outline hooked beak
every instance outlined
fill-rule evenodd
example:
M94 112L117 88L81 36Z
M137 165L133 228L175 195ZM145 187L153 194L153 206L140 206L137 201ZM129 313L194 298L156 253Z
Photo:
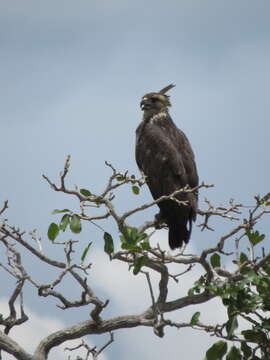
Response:
M146 110L148 110L151 106L150 102L146 99L144 99L140 102L140 106L143 111Z

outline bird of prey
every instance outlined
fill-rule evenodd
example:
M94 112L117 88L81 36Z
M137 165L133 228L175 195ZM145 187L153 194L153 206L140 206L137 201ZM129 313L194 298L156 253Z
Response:
M158 92L148 93L142 97L140 105L143 112L143 119L136 131L136 161L140 170L146 177L146 181L149 188L154 199L157 199L164 195L169 195L187 185L192 188L198 186L198 176L193 152L190 144L185 134L179 129L175 125L169 113L168 109L171 105L166 92L176 85L170 84ZM157 215L158 219L166 223L169 229L169 244L171 249L181 248L183 243L187 244L190 238L192 227L192 221L195 221L198 197L197 192L193 192L176 194L177 201L169 199L159 202L160 213ZM185 200L186 204L178 202Z

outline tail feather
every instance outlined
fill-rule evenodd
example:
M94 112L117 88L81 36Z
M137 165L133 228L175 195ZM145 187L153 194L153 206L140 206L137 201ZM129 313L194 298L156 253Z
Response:
M184 242L186 245L189 241L191 233L192 227L192 219L188 219L183 221L175 223L168 224L169 226L169 245L172 250L177 248L181 248ZM189 228L187 228L187 223L189 223Z
M169 245L171 249L182 248L183 243L187 244L190 238L192 229L192 223L195 219L196 215L196 211L193 207L185 206L180 206L176 202L168 200L170 201L164 201L159 204L160 210L160 217L167 223L169 230Z

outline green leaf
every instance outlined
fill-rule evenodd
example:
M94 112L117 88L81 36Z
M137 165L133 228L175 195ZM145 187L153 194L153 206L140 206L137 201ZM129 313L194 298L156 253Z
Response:
M198 323L200 315L200 312L195 312L192 317L190 321L191 326L192 325L196 325Z
M70 221L71 215L69 214L65 214L62 218L59 225L59 230L62 230L64 232L66 229Z
M136 245L132 243L122 243L121 246L122 249L127 250L131 250L140 251L141 249L141 247Z
M231 316L226 324L226 330L229 338L231 338L233 336L234 332L238 327L238 325L237 316Z
M140 188L138 186L134 185L132 187L132 192L136 195L138 195L140 191Z
M114 245L112 236L107 232L104 232L104 237L103 235L105 243L104 246L104 251L109 255L114 252Z
M244 336L244 337L246 340L257 343L258 344L262 342L266 342L268 341L264 333L260 331L252 330L245 330L240 333Z
M270 279L269 279L265 277L260 277L258 282L257 282L256 286L258 293L262 296L269 297L270 289Z
M263 325L261 326L265 329L270 329L270 318L266 319L264 319L261 324Z
M52 241L54 241L57 236L59 233L59 228L57 224L53 223L51 223L48 229L48 234L47 232L48 238Z
M131 175L130 178L131 178L131 182L132 184L136 184L136 179L135 175Z
M257 273L251 268L249 267L243 267L243 269L242 267L240 271L241 273L241 274L245 275L246 278L251 281L256 281L258 277Z
M266 206L267 205L269 205L268 199L269 201L270 198L270 192L268 193L264 196L262 197L261 201L263 202L267 202Z
M222 296L224 292L224 288L221 287L215 284L210 284L206 286L207 290L208 290L213 294L217 295L218 296Z
M219 267L220 267L221 263L220 265L220 255L216 253L215 253L211 256L210 260L211 264L214 267L212 268Z
M142 256L140 257L135 259L134 263L133 274L136 275L140 272L141 268L145 265L148 259L146 256Z
M81 222L80 218L77 214L73 214L71 217L70 224L70 230L74 233L80 233L82 228L81 227Z
M89 242L89 243L85 249L84 249L82 254L81 257L81 261L84 262L86 256L92 244L92 242Z
M52 211L52 214L62 213L66 212L70 212L70 210L68 209L58 210L60 209L56 209Z
M151 249L150 245L148 241L143 241L145 242L141 242L140 245L142 250L147 250Z
M240 263L243 264L244 262L248 262L248 258L246 254L242 252L241 251L240 258Z
M146 233L142 233L138 232L138 235L139 241L146 239L148 236Z
M192 288L188 290L188 295L191 296L195 294L197 294L201 292L201 290L205 288L205 282L206 280L204 276L202 276L196 281L195 281Z
M122 234L121 236L120 234L120 239L122 243L127 243L135 245L142 237L142 234L134 227L125 226L123 229Z
M262 267L263 269L267 274L268 275L270 276L270 265L269 260L265 263L264 263Z
M259 243L264 240L265 236L264 234L261 234L257 231L253 232L253 231L247 229L246 231L246 235L247 235L250 242L253 246L257 245Z
M227 343L223 341L218 341L209 348L206 353L206 360L221 360L226 353L227 351Z
M252 350L245 342L241 342L241 349L245 357L245 358L249 358L252 354Z
M88 197L92 195L90 191L86 189L80 189L80 193L84 196Z
M116 180L120 182L124 181L125 179L122 175L118 175L117 177L116 175Z
M242 358L240 350L237 347L233 346L232 347L226 357L226 360L241 360Z

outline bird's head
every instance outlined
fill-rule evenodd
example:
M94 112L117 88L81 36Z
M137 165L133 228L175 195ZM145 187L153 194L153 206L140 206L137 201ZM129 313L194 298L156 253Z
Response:
M148 118L161 112L167 111L168 107L171 106L168 95L164 94L176 85L170 84L158 92L156 93L154 92L145 94L142 98L140 105L141 108L144 112L144 118Z

